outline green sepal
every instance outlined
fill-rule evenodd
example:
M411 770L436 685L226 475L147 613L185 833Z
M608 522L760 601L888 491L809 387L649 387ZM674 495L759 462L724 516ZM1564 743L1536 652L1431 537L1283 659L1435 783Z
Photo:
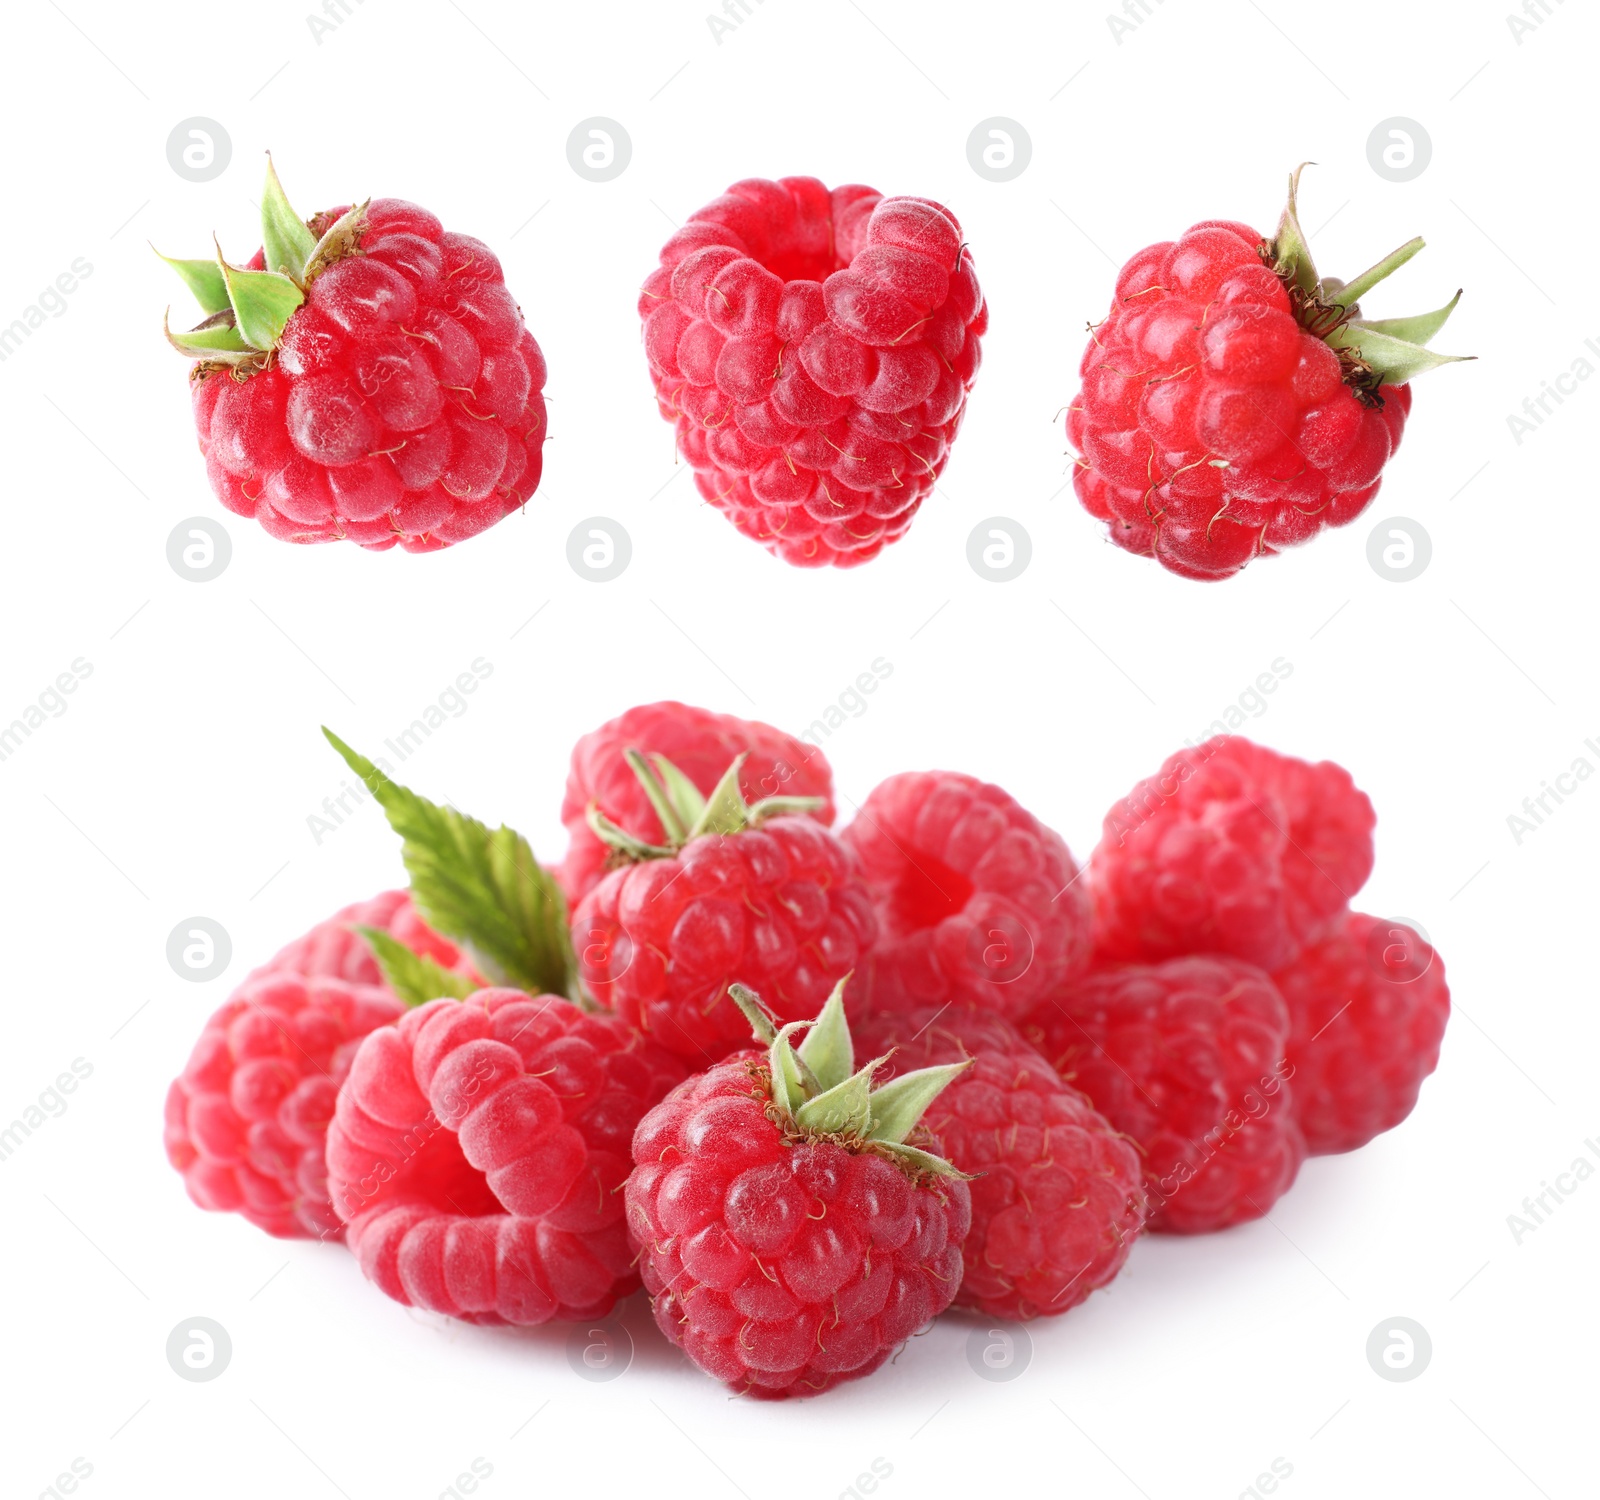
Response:
M232 267L222 257L219 249L218 258L239 332L246 342L258 350L267 351L275 346L289 319L304 301L303 291L288 277L275 271L254 271Z
M367 941L385 981L406 1007L415 1007L441 997L462 999L474 992L475 987L470 980L443 968L432 958L416 953L392 934L380 928L359 924L355 928Z
M875 1091L871 1098L871 1119L867 1134L869 1139L889 1144L902 1144L918 1124L929 1106L955 1078L972 1065L973 1059L969 1058L960 1063L932 1066L899 1076Z
M652 753L649 759L662 783L671 802L686 827L693 825L704 812L706 800L691 780L674 764L663 755Z
M761 799L749 807L748 816L751 826L758 826L774 817L790 815L806 815L821 810L825 799L815 796L785 795L776 795Z
M553 877L538 864L526 839L506 826L494 829L452 808L442 807L398 784L324 726L323 734L368 788L403 841L402 856L411 878L412 896L422 917L437 931L464 944L476 968L493 982L510 984L533 993L563 994L580 1003L582 998L568 927L565 901Z
M879 1149L895 1157L915 1171L924 1172L937 1176L969 1181L974 1179L974 1175L963 1172L946 1159L921 1149L901 1143L886 1143L879 1143Z
M833 1088L851 1076L855 1068L853 1046L845 1013L843 998L849 975L838 982L821 1012L814 1021L799 1049L799 1057L811 1070L823 1090Z
M1297 191L1304 162L1291 174L1288 197L1276 238L1269 247L1274 269L1288 287L1299 322L1338 351L1348 351L1345 379L1365 394L1382 384L1402 384L1427 371L1473 357L1438 355L1424 347L1451 314L1461 293L1435 312L1404 318L1375 320L1359 317L1359 299L1419 253L1426 243L1416 236L1349 281L1319 277L1298 219Z
M654 765L638 751L630 748L624 751L624 758L647 796L662 825L667 844L676 847L684 842L689 821L682 817L657 767L671 764L662 757L652 757ZM679 772L676 776L686 783L688 779Z
M262 246L266 270L285 274L300 287L304 288L306 268L317 243L304 221L299 218L290 205L276 173L269 152L261 208Z
M306 285L330 265L358 251L360 239L366 228L366 211L370 203L370 198L350 209L330 226L316 243L306 260L304 278Z
M775 1036L769 1048L768 1058L773 1101L783 1113L792 1118L805 1102L809 1094L806 1077L802 1072L800 1060L792 1045L791 1037L794 1032L804 1028L804 1022L786 1024Z
M1410 317L1383 319L1351 319L1351 326L1367 331L1372 331L1414 344L1426 346L1442 328L1460 301L1463 292L1459 291L1442 307L1431 312Z
M1291 173L1287 202L1281 216L1276 236L1271 246L1275 270L1279 276L1309 294L1314 293L1319 280L1308 243L1298 221L1297 196L1299 177L1308 163L1303 163Z
M1325 278L1321 284L1321 300L1326 304L1348 310L1354 308L1362 296L1406 263L1425 247L1425 241L1418 235L1346 283L1335 278Z
M819 810L825 803L818 797L772 796L748 805L740 785L740 775L748 753L740 753L724 773L708 797L702 795L692 781L666 757L629 748L623 754L663 827L665 846L652 845L616 825L592 804L586 816L590 826L608 847L632 862L672 856L694 839L709 836L732 836L776 816L808 814Z
M1336 349L1350 349L1382 384L1402 384L1416 376L1449 363L1470 360L1476 356L1451 356L1438 354L1418 344L1382 333L1368 325L1348 323L1328 336L1327 342Z
M778 1030L770 1014L757 994L742 984L732 982L726 992L751 1026L754 1037L762 1045L770 1045L777 1038Z
M688 830L688 839L714 834L732 835L742 831L750 825L750 809L744 799L739 783L739 775L747 755L741 752L723 775L705 802L704 808Z
M827 1135L844 1135L860 1138L866 1136L872 1117L871 1089L873 1073L883 1059L876 1059L842 1081L806 1100L794 1113L795 1123L805 1129Z
M159 251L153 252L177 273L191 292L204 313L209 316L232 309L220 264L214 260L179 259L163 256Z
M633 861L670 857L674 851L669 847L654 845L635 838L610 820L600 811L597 803L591 803L584 816L592 831L611 849Z
M231 312L219 314L187 332L175 334L170 330L170 308L163 317L163 332L169 343L181 353L192 358L227 364L241 364L260 359L260 352L245 343L233 325Z

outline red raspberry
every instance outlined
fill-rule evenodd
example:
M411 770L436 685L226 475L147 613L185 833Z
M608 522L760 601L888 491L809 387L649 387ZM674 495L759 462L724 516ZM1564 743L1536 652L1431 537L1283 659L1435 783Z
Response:
M328 1198L323 1147L337 1092L360 1041L369 1031L398 1019L404 1007L385 985L357 924L379 927L446 967L471 976L471 967L454 946L422 924L406 891L390 891L342 910L281 950L269 963L253 972L206 1024L187 1065L167 1095L164 1138L169 1161L183 1174L191 1197L204 1209L235 1211L274 1236L342 1238L343 1230Z
M999 788L958 772L921 772L893 775L874 789L842 837L858 856L872 894L882 935L874 956L872 1001L878 1008L905 1009L927 1002L958 1001L1019 1018L1088 961L1090 930L1088 896L1066 843Z
M737 804L737 812L715 832L696 832L688 808L678 818L689 834L666 847L646 848L620 834L626 855L638 861L610 873L583 898L572 918L571 935L584 979L595 999L664 1047L698 1065L721 1058L748 1037L748 1029L724 996L733 981L759 985L773 1011L783 1022L814 1016L835 984L864 963L877 936L877 923L853 853L812 816L762 816L761 804L747 808L739 791L736 764L709 803Z
M1349 524L1378 491L1380 474L1399 443L1413 396L1405 380L1446 360L1423 349L1455 304L1421 317L1368 326L1355 299L1422 247L1416 240L1350 284L1319 281L1295 219L1295 182L1276 241L1239 222L1207 220L1193 226L1176 241L1146 246L1121 268L1110 313L1093 329L1080 366L1083 386L1066 419L1068 436L1079 454L1073 481L1084 508L1107 524L1113 542L1188 578L1217 579L1239 572L1252 558L1303 543L1324 527Z
M1082 1095L1068 1085L1010 1023L991 1013L951 1005L877 1017L859 1028L859 1046L870 1055L896 1049L884 1075L972 1057L975 1063L942 1093L923 1117L955 1167L971 1175L973 1227L963 1249L965 1275L954 1303L994 1317L1023 1320L1066 1312L1116 1277L1145 1221L1145 1197L1139 1156Z
M1219 736L1169 757L1158 774L1139 783L1105 818L1102 839L1089 864L1095 901L1097 953L1108 960L1158 959L1191 953L1228 953L1271 971L1284 965L1343 909L1371 873L1375 816L1370 802L1342 768L1330 762L1309 764L1235 736Z
M987 311L958 223L949 211L928 199L882 196L859 184L830 190L812 177L740 180L669 238L638 299L645 344L660 411L677 429L679 448L694 469L701 494L742 532L791 564L851 566L866 561L903 534L945 465L978 364Z
M869 1073L849 1079L861 1112L852 1127L833 1118L806 1124L807 1104L820 1101L797 1080L801 1102L775 1091L774 1059L783 1039L767 1054L741 1052L680 1085L638 1124L626 1194L628 1226L640 1250L640 1270L660 1329L699 1367L742 1393L767 1398L814 1394L877 1369L899 1345L949 1305L962 1277L962 1245L971 1227L969 1186L935 1155L937 1140L912 1121L914 1149L885 1143L872 1110ZM841 1067L817 1073L822 1088L831 1088L852 1069L847 1030Z
M1189 956L1153 966L1106 967L1080 979L1038 1009L1022 1030L1069 1083L1084 1091L1102 1115L1140 1146L1150 1204L1149 1229L1175 1233L1206 1232L1262 1216L1293 1183L1306 1150L1287 1088L1288 1008L1267 975L1237 959Z
M195 424L212 487L226 509L257 520L271 535L294 543L349 539L368 549L437 550L475 535L526 503L538 486L545 433L545 363L491 249L470 236L445 231L433 213L399 199L375 199L357 210L333 209L315 217L287 270L304 301L248 317L252 301L291 284L284 276L265 277L265 252L224 279L203 262L176 263L212 318L191 334L170 336L181 352L198 357L192 387ZM237 322L227 343L207 342L204 331L220 317ZM306 258L311 238L328 234L327 254ZM267 196L292 216L269 169Z
M365 985L382 985L384 980L367 941L356 929L363 925L387 930L415 952L432 959L443 968L473 979L478 978L471 964L456 944L429 928L416 911L409 890L398 888L346 907L283 948L257 972L288 971L308 977L334 977Z
M340 1238L342 1229L329 1200L322 1147L339 1088L362 1037L398 1019L404 1008L388 989L330 978L307 978L296 973L261 971L247 978L205 1027L182 1074L171 1085L166 1100L164 1140L169 1161L182 1174L191 1198L203 1209L238 1213L268 1233L282 1237Z
M610 821L655 844L665 837L659 818L624 757L628 749L667 757L705 794L709 794L736 755L747 754L740 776L740 790L750 802L778 794L820 797L823 804L812 816L827 826L834 820L832 773L821 750L762 723L669 701L636 706L580 738L573 750L561 816L571 841L559 875L570 904L574 905L601 880L612 853L586 821L589 808L595 805Z
M1443 962L1423 938L1404 925L1352 911L1274 978L1289 1008L1292 1030L1288 1054L1292 1069L1295 1110L1311 1155L1351 1151L1403 1121L1415 1106L1422 1082L1436 1067L1451 1004Z
M629 1170L629 1140L642 1114L684 1076L682 1066L611 1018L586 1014L562 999L487 988L462 1001L438 999L406 1013L399 1025L370 1034L356 1054L326 1141L331 1194L364 1274L396 1301L483 1323L539 1324L551 1319L600 1316L636 1284L619 1191Z

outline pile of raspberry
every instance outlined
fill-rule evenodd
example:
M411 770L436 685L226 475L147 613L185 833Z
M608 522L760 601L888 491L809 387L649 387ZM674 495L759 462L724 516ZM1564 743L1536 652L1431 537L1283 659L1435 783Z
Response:
M395 1302L480 1325L602 1318L643 1284L664 1337L715 1379L761 1400L815 1394L872 1372L948 1307L1014 1322L1061 1315L1114 1280L1143 1232L1214 1232L1267 1215L1310 1155L1350 1151L1404 1121L1437 1060L1450 1004L1442 961L1416 929L1350 908L1373 865L1374 809L1346 772L1225 735L1175 754L1110 809L1099 846L1081 869L1059 835L1000 788L956 772L891 775L836 832L832 771L818 749L767 725L665 701L634 708L578 740L562 804L571 844L562 865L538 872L568 965L547 994L498 982L497 938L455 903L429 907L425 882L342 910L253 971L209 1022L167 1098L165 1149L199 1206L238 1214L272 1235L344 1241L371 1282ZM456 817L450 837L468 843L482 825Z

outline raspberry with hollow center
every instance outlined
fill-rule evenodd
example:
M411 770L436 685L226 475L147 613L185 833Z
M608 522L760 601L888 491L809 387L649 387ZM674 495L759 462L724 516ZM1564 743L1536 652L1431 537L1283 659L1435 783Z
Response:
M1206 1233L1262 1216L1292 1184L1305 1154L1305 1143L1293 1114L1286 1057L1290 1028L1288 1008L1266 973L1231 958L1193 956L1151 966L1133 965L1093 970L1040 1007L1021 1029L1068 1082L1084 1092L1110 1123L1137 1143L1143 1158L1152 1232Z
M952 1164L971 1175L972 1228L963 1249L964 1275L955 1305L1018 1321L1065 1313L1117 1276L1145 1222L1145 1197L1140 1160L1134 1148L1003 1018L958 1004L876 1016L859 1027L861 1048L870 1053L894 1050L884 1075L971 1058L974 1064L937 1098L924 1117Z
M872 791L841 837L858 856L882 933L873 955L872 1004L878 1008L905 1009L929 1002L952 1001L989 1008L1015 1020L1088 962L1090 922L1087 892L1066 843L1000 788L955 772L910 772L889 777Z
M1348 284L1318 277L1296 217L1297 170L1276 239L1233 221L1203 220L1177 239L1141 249L1120 270L1110 312L1092 331L1079 368L1083 386L1067 417L1067 435L1078 453L1073 482L1084 509L1107 525L1112 542L1188 578L1219 579L1234 575L1253 558L1305 542L1325 527L1347 525L1367 507L1398 444L1412 403L1410 378L1449 360L1425 349L1456 304L1410 319L1366 320L1357 299L1423 247L1418 238Z
M697 213L668 240L638 299L645 348L661 414L676 427L679 449L694 469L700 493L742 532L791 564L852 566L866 561L903 534L946 463L978 365L987 312L958 222L943 206L922 198L883 196L861 185L828 189L815 178L744 179Z
M1423 1081L1436 1067L1451 1004L1442 959L1411 927L1353 911L1273 977L1288 1006L1292 1024L1288 1055L1293 1068L1295 1110L1311 1154L1330 1154L1353 1150L1402 1122L1414 1108Z
M684 1082L642 1119L633 1139L633 1167L626 1188L627 1218L658 1327L700 1368L743 1394L767 1399L815 1394L877 1369L904 1341L949 1305L962 1280L964 1243L973 1219L968 1183L938 1153L937 1139L919 1124L923 1111L961 1067L932 1068L875 1091L871 1065L856 1073L840 984L796 1053L788 1041L795 1025L776 1033L741 986L732 990L770 1049L737 1054Z
M196 329L168 338L194 360L191 389L194 421L212 489L227 510L254 519L272 536L299 544L349 539L370 550L437 551L483 531L526 503L539 485L545 434L545 363L491 249L473 237L446 231L435 214L399 199L373 199L353 209L332 209L304 223L294 216L270 167L263 204L263 247L245 268L202 261L172 261L209 316Z
M619 1190L629 1171L629 1141L642 1114L684 1075L680 1065L611 1017L588 1015L563 999L488 988L462 1000L433 1000L365 1039L355 1057L326 1140L331 1196L364 1274L394 1300L481 1323L533 1324L602 1314L636 1285Z
M1158 959L1192 953L1227 953L1272 971L1286 964L1345 907L1372 871L1375 816L1370 802L1342 768L1331 762L1306 763L1236 736L1219 736L1169 757L1159 772L1139 784L1105 816L1102 838L1090 861L1098 957L1109 960Z
M590 808L649 843L659 843L665 835L661 821L630 768L625 753L631 749L665 757L704 794L709 794L737 755L746 755L740 774L740 790L749 802L776 795L818 797L823 803L811 816L828 826L834 818L832 772L822 751L763 723L670 701L637 705L580 738L572 752L561 817L570 837L567 854L558 872L570 905L575 906L600 880L610 866L612 852L587 822Z

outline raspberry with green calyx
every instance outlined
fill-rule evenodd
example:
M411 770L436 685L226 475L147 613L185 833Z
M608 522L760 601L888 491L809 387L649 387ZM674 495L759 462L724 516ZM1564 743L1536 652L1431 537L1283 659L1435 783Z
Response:
M877 936L877 922L853 852L810 814L822 805L819 798L779 795L747 803L739 785L745 755L740 754L707 797L670 760L630 750L625 753L663 832L660 844L640 837L591 807L588 822L619 864L579 902L572 920L572 941L585 983L597 1001L691 1063L705 1066L743 1044L746 1034L735 1009L722 1000L736 980L757 987L782 1021L796 1021L815 1016L835 983L866 962Z
M1370 504L1410 411L1412 378L1461 357L1436 354L1427 347L1459 302L1460 292L1434 312L1396 319L1367 318L1359 300L1424 247L1416 237L1349 281L1319 275L1297 217L1298 168L1276 235L1270 238L1237 221L1203 220L1174 241L1147 246L1123 265L1109 315L1092 329L1080 368L1083 389L1068 411L1067 433L1079 454L1073 480L1083 507L1107 524L1111 541L1186 577L1209 580L1231 576L1253 559L1305 541L1325 527L1348 524Z
M921 1123L924 1112L971 1060L904 1073L881 1087L872 1086L882 1057L857 1068L840 982L814 1021L778 1025L753 992L736 983L727 991L766 1050L740 1052L680 1085L644 1117L636 1130L626 1194L627 1219L658 1326L701 1368L743 1394L769 1399L814 1394L877 1369L903 1341L949 1305L962 1281L962 1246L971 1226L970 1189Z
M245 267L230 263L219 246L214 259L167 259L206 314L195 328L166 337L193 365L191 391L197 432L214 492L228 510L257 520L271 535L294 543L349 539L372 550L436 551L484 530L529 500L539 483L545 432L545 361L504 281L499 260L480 240L446 231L433 213L399 199L372 199L302 220L291 208L269 159L261 209L262 247Z

